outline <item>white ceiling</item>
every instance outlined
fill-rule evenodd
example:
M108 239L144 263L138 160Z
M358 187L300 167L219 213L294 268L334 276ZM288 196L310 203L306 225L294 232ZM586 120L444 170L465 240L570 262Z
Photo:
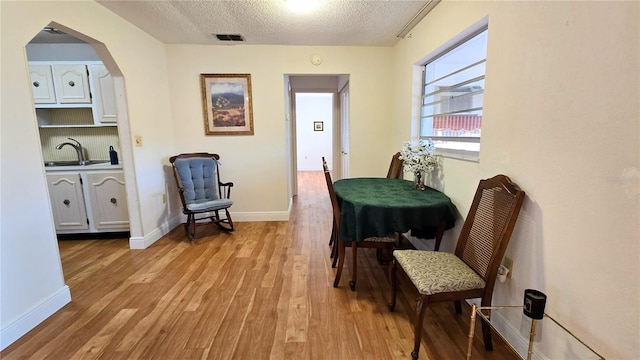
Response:
M419 0L322 0L319 7L313 12L306 14L296 14L288 9L283 0L243 0L173 1L95 0L100 4L164 43L171 44L230 44L217 40L213 34L242 34L247 44L284 45L349 46L391 46L399 41L398 34L428 3L432 3L429 8L433 7L439 1Z

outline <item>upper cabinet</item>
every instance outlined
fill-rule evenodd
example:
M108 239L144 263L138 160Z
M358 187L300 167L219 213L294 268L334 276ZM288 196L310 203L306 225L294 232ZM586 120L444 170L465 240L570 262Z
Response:
M115 101L115 95L113 79L106 68L103 64L94 64L90 66L93 83L93 92L96 103L97 117L101 123L117 123L117 111Z
M54 80L57 102L61 104L91 104L91 95L89 87L87 65L77 64L68 65L64 64L53 65Z
M53 81L52 69L50 65L29 65L32 90L32 92L35 104L56 104L56 100Z
M100 62L95 61L81 62L54 62L34 61L29 64L32 91L39 127L74 127L115 126L118 118L115 97L114 81L105 66Z

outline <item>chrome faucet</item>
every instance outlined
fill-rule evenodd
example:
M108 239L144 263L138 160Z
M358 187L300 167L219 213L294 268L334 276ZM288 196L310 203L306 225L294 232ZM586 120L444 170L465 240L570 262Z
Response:
M76 140L72 138L68 138L68 139L73 141L77 144L75 144L68 142L64 142L60 144L59 143L56 147L57 150L61 150L65 145L68 145L74 148L77 154L79 164L84 166L85 162L85 161L83 153L83 148L81 144Z

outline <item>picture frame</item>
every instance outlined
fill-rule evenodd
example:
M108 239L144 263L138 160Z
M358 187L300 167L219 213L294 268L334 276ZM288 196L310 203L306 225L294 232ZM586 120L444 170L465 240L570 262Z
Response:
M321 121L314 121L314 131L323 131L323 122Z
M205 135L254 135L251 84L251 74L201 74L200 77L204 119L205 127Z

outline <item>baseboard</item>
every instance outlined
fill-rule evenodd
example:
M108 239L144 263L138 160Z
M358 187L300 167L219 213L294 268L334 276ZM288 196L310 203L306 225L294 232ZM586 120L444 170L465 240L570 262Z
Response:
M231 216L234 222L241 222L264 221L288 221L290 217L291 208L290 206L288 211L259 212L253 212L231 213Z
M176 227L186 221L186 217L182 214L178 214L147 234L142 237L130 237L129 240L130 249L146 249ZM230 212L232 218L234 222L271 221L288 221L289 219L292 207L292 200L291 200L287 211L265 212L242 212L238 213Z
M435 246L435 239L423 239L414 237L410 235L410 231L402 235L417 249L420 250L433 251Z
M23 315L0 330L0 350L4 349L31 330L39 324L59 310L71 301L71 295L69 287L65 285L52 295L41 302Z
M129 241L130 249L146 249L161 238L168 233L177 226L181 224L181 216L177 215L167 221L149 233L141 237L130 237Z

